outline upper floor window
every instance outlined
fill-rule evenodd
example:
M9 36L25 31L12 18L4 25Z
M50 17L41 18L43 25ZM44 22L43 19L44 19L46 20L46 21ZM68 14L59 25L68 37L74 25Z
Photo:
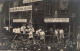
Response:
M69 0L59 0L59 10L67 10L68 8Z
M45 11L46 15L51 15L52 14L52 10L53 8L52 3L46 2Z

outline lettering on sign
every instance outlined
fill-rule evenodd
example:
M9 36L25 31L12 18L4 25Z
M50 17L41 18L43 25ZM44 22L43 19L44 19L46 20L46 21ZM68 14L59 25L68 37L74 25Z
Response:
M27 22L27 19L13 19L13 22Z
M23 0L23 3L28 3L33 2L42 1L44 0Z
M51 23L56 22L54 23L59 22L65 22L63 23L68 22L69 22L69 18L45 18L44 21L46 23Z
M32 10L32 5L28 6L27 6L15 7L9 9L9 12L13 12L22 11L27 11Z

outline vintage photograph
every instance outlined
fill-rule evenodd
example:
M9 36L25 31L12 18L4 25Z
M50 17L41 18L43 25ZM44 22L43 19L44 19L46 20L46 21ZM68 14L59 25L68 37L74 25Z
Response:
M0 51L80 51L80 13L79 15L80 11L80 0L0 0Z

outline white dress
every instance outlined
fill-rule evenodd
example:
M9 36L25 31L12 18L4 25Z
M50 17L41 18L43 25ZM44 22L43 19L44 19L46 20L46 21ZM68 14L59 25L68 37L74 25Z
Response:
M33 32L31 30L29 33L29 38L33 38Z
M64 32L61 28L61 30L59 30L60 36L60 38L64 38Z
M20 33L20 28L18 28L18 33Z
M23 26L23 34L27 33L26 32L26 28L27 27Z
M55 35L57 36L58 35L58 31L56 29L55 31Z
M40 38L41 40L45 39L45 34L42 30L42 32L40 32Z

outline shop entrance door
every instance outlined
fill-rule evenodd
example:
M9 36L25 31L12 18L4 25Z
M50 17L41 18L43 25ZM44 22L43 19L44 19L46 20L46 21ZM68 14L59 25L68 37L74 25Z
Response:
M48 23L47 25L47 29L49 33L50 36L51 34L50 40L55 42L58 42L58 40L58 39L55 38L56 35L55 30L58 30L58 37L57 38L60 38L60 30L63 30L64 36L63 34L64 38L64 41L68 40L69 35L68 37L70 29L69 28L69 23ZM56 39L54 40L52 39ZM54 41L56 40L57 40L57 41Z

